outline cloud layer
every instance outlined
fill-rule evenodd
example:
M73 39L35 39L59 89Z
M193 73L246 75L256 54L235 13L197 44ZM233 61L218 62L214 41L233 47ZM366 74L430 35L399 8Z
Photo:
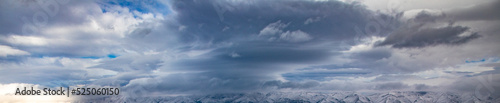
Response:
M120 87L126 96L201 94L239 92L302 91L380 91L403 90L433 90L456 91L466 93L480 92L497 98L499 94L491 91L498 88L494 81L498 74L500 51L499 45L500 22L495 12L500 5L498 1L487 1L483 4L476 4L469 7L452 7L445 9L416 9L386 12L370 8L370 2L358 1L273 1L255 0L245 1L223 0L122 1L74 1L64 2L56 0L43 2L33 1L2 1L0 8L0 77L0 84L13 85L21 83L53 87L62 86L77 86L100 87L105 86ZM492 78L483 80L474 78Z

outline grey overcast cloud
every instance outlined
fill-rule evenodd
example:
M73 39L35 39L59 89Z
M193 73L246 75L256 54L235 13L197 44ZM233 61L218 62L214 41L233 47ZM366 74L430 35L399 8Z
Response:
M2 0L0 4L0 102L159 102L392 102L408 102L461 102L500 102L500 0L494 0ZM42 90L46 88L119 88L119 95L71 95L71 91L67 90L68 96L37 95L33 96L16 95L16 89L25 87ZM326 99L315 101L315 97L307 93L318 93L328 98L332 92L348 96L344 97L334 96L337 101ZM372 96L378 93L395 95L402 92L403 97L389 99L385 96ZM347 97L364 95L367 99L357 99L353 101ZM415 97L407 96L414 93Z

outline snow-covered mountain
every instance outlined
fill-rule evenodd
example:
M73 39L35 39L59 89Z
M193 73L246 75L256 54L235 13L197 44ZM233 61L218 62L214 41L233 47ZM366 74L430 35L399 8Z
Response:
M307 92L283 92L261 93L230 94L220 94L191 96L147 97L119 97L121 96L114 97L91 99L76 101L77 102L107 102L134 103L138 102L143 103L160 103L164 102L171 103L169 102L182 103L226 103L230 102L245 103L272 103L276 102L287 103L500 103L500 99L486 98L477 98L476 96L469 94L463 94L447 92L444 93L440 92L429 92L421 91L413 92L405 91L406 92L370 93L341 92L329 93Z

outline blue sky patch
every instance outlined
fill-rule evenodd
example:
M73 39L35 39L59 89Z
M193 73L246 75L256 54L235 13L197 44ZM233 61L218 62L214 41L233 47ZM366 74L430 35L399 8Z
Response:
M479 60L476 61L472 60L471 61L467 60L464 62L469 63L474 63L485 62L486 60L487 59L483 59Z
M114 58L119 57L117 55L113 54L108 54L107 57L110 58Z
M107 57L108 58L115 58L119 56L115 54L109 54L106 56L88 56L80 57L78 58L89 59L98 59Z
M155 0L108 0L110 1L102 2L103 4L100 6L107 7L110 5L118 5L122 7L126 7L132 11L137 11L143 13L150 13L154 12L157 13L168 14L170 11L168 7L160 2ZM104 13L109 11L104 8L102 10Z

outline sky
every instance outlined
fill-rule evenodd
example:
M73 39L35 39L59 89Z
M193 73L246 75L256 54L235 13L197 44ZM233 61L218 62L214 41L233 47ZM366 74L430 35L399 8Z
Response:
M496 0L311 0L84 0L1 0L0 8L0 100L24 101L26 97L13 95L16 87L33 86L37 88L48 87L119 87L123 96L135 97L142 96L167 96L222 93L263 92L299 92L303 91L322 92L350 91L361 92L410 91L447 91L463 93L472 93L478 96L500 97L500 12L500 1ZM69 100L74 98L51 96L38 98L34 100Z

